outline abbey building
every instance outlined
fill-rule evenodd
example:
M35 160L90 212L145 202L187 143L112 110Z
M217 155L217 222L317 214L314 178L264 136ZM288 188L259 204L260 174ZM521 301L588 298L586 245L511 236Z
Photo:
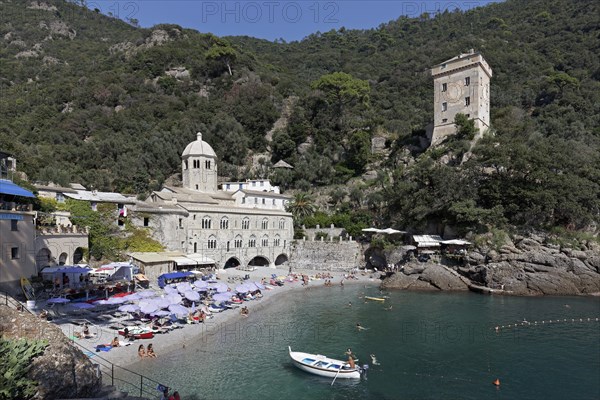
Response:
M154 191L146 201L137 203L131 217L135 225L150 228L154 238L163 244L166 250L186 254L182 260L195 260L200 264L213 264L220 269L241 266L275 266L288 262L290 245L293 235L293 222L291 214L284 210L290 197L280 193L278 187L272 186L267 179L242 182L225 182L219 190L217 181L218 171L217 156L211 146L202 139L202 133L197 133L197 139L186 147L182 155L182 187L165 186L159 191Z

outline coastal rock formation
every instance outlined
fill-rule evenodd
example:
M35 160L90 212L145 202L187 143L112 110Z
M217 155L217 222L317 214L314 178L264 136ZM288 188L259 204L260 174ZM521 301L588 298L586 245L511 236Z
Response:
M45 340L49 343L43 354L33 360L31 368L27 376L38 383L38 391L33 398L37 399L78 398L93 397L98 391L101 385L101 376L97 374L96 369L89 359L65 337L62 331L52 323L39 319L25 311L19 312L5 306L0 306L0 335L8 339L14 339L23 338Z
M414 261L407 264L399 271L387 278L382 283L382 288L390 289L431 290L464 291L468 290L468 283L455 272L441 265L433 263L421 263Z
M442 265L420 263L416 261L412 261L404 266L400 271L384 280L382 286L386 288L414 289L459 290L469 285L473 290L526 296L545 295L600 295L600 245L593 241L583 243L576 249L551 243L548 238L540 235L531 235L527 237L516 236L496 249L488 248L484 246L470 250L458 266L456 259L441 258ZM395 251L387 251L381 254L386 263L401 265L399 259L402 253L400 248ZM371 256L369 260L378 258Z
M590 241L581 245L582 249L574 249L549 243L546 238L536 235L532 235L528 237L517 237L505 244L497 251L485 249L478 249L470 252L466 260L466 266L459 268L459 272L477 284L494 289L502 289L510 294L521 295L587 295L600 293L600 247L597 243Z

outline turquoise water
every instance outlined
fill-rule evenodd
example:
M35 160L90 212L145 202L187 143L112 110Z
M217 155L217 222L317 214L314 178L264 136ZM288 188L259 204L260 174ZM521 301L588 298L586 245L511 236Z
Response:
M209 335L195 343L187 343L185 349L137 363L132 369L154 378L179 391L185 399L417 399L600 399L600 321L600 298L526 298L487 296L469 293L421 293L398 291L380 293L378 288L346 285L345 287L312 288L279 296L268 306L253 312L248 318L222 326L207 326ZM288 344L295 350L341 358L349 346L360 359L359 364L370 363L366 378L359 381L338 380L331 386L331 380L306 373L292 366L287 353ZM383 304L359 299L364 294L374 296L389 296ZM375 354L380 365L371 365L369 354ZM359 332L355 328L357 322L369 329ZM502 383L498 389L492 383L496 378ZM525 318L530 324L521 323Z

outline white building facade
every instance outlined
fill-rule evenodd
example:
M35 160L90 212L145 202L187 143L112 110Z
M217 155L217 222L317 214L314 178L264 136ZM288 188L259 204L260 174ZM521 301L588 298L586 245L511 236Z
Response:
M169 251L180 251L187 255L193 255L198 259L213 261L215 266L220 269L241 266L267 266L274 267L288 261L291 241L293 237L293 222L291 213L285 212L285 206L291 197L279 193L279 188L271 186L269 180L263 180L262 190L253 190L251 182L248 189L239 187L242 182L231 183L227 189L219 190L217 186L217 157L211 146L202 140L202 135L198 132L197 139L186 147L182 155L182 187L165 186L162 190L153 192L147 200L136 205L132 218L135 225L150 228L153 236Z
M461 54L438 65L434 66L431 70L434 82L434 126L430 144L435 145L440 143L448 136L456 133L456 127L454 123L455 116L459 113L465 114L468 118L474 120L479 138L490 126L490 82L492 75L492 70L481 54L472 50L468 53Z

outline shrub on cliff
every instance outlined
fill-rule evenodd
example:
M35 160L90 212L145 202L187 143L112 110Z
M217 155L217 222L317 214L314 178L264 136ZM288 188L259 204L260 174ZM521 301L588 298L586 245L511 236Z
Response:
M25 377L32 364L31 360L42 353L48 344L46 341L21 339L17 340L6 340L0 337L0 352L3 356L0 359L0 400L9 399L26 399L32 397L36 392L37 383Z

